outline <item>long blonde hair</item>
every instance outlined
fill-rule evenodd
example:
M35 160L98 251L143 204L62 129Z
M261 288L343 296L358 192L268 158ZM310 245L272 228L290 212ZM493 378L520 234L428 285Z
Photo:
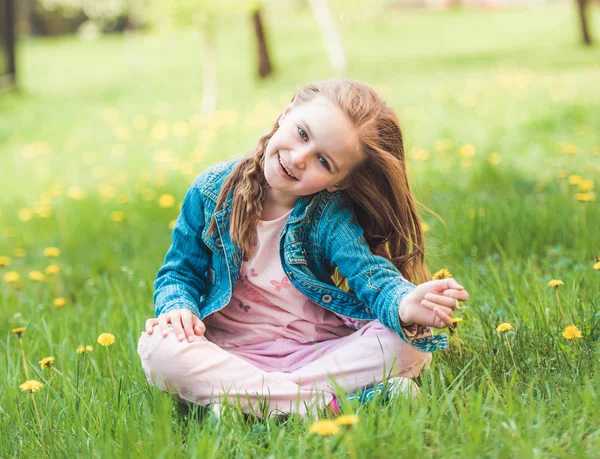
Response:
M364 236L372 252L390 260L409 281L416 283L428 280L431 276L425 264L424 238L415 200L411 193L407 177L402 132L395 112L366 84L350 79L338 78L306 85L296 90L292 99L297 106L319 97L324 97L341 109L349 118L355 126L364 161L355 167L348 178L350 186L343 191L351 202L358 221L364 231ZM231 239L246 253L251 253L257 225L262 213L265 191L269 185L264 176L264 159L266 146L278 128L277 120L271 130L260 138L257 145L236 166L223 185L217 202L216 211L220 210L229 193L234 192L230 224ZM214 217L208 231L216 230Z

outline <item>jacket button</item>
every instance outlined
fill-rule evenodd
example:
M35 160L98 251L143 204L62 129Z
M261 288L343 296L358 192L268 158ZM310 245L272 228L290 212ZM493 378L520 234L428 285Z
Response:
M322 296L322 301L325 303L330 303L332 301L332 297L329 295L326 295Z
M371 311L369 307L366 307L365 311L367 312L365 313L371 314Z
M220 247L224 247L223 246L221 239L222 238L217 238L216 243L217 247L222 248Z

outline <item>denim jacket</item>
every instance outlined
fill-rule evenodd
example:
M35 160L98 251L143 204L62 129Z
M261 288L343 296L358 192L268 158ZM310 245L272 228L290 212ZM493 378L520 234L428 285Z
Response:
M371 252L349 202L342 191L332 193L323 191L313 195L302 197L297 201L280 236L279 250L283 269L292 284L313 302L341 316L368 321L377 319L419 350L429 352L448 347L446 335L433 335L427 327L403 327L400 322L398 309L402 298L414 288L390 261ZM241 250L230 238L229 216L232 208L233 195L228 196L222 208L215 214L217 199L224 181L235 165L235 161L217 164L200 175L187 192L173 230L172 244L157 275L154 298L156 316L176 309L187 308L201 319L225 307L229 303L240 272L243 255ZM350 290L346 291L336 286L332 278L336 267L341 275L346 278ZM214 214L216 219L217 234L209 234L208 228Z

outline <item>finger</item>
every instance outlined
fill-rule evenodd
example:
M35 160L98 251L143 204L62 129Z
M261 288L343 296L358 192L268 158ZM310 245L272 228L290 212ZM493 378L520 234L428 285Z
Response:
M185 337L189 342L193 341L194 337L193 323L192 318L193 316L191 312L185 312L187 313L182 312L181 319L185 336Z
M452 325L452 320L450 316L443 311L442 312L442 308L437 308L433 311L441 321L442 321L445 326L448 326Z
M195 334L199 336L203 336L206 330L206 326L205 325L201 320L196 317L195 320L194 330Z
M468 292L465 290L450 289L446 289L441 293L445 296L452 298L454 298L460 301L464 301L468 300L469 296Z
M426 301L430 301L439 305L454 309L458 305L458 301L454 298L435 294L431 293L427 293L424 297Z
M169 325L170 318L168 314L163 314L165 315L161 315L158 317L158 321L163 337L167 336L169 332L168 323Z
M464 287L457 282L454 278L446 278L448 279L443 279L431 281L435 283L435 291L442 292L449 289L464 290Z
M436 309L440 309L442 311L447 315L451 317L454 311L450 308L445 307L427 300L423 300L421 303L423 307L427 309L435 312Z
M145 324L145 329L147 334L152 334L153 332L153 328L158 322L159 321L155 318L151 318L147 320Z
M183 341L184 339L184 332L182 324L182 320L181 313L178 311L173 313L172 320L171 324L172 323L175 334L175 335L179 341Z

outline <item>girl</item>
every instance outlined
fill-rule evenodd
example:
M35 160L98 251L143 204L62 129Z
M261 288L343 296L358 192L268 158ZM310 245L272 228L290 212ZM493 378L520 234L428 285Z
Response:
M430 277L424 261L424 238L406 174L402 135L396 115L368 85L348 79L336 79L300 87L271 130L260 139L257 146L243 159L215 166L199 176L186 195L173 232L173 241L155 281L156 318L148 319L137 348L148 381L186 401L202 405L238 400L244 412L259 412L266 400L273 411L314 415L324 406L337 413L336 394L356 392L391 378L399 388L431 361L431 351L448 348L446 335L433 335L429 328L450 326L453 311L469 294L453 278L426 282Z

